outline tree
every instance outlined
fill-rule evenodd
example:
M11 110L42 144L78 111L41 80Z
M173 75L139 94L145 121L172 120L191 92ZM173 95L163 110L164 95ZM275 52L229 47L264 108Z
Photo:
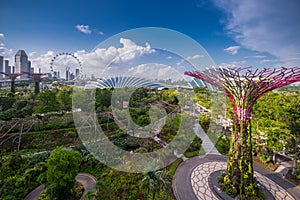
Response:
M61 110L66 111L71 111L72 109L72 96L71 98L72 89L67 87L65 87L63 88L57 92L56 97L57 101L59 102L60 108Z
M96 101L95 103L96 107L100 107L102 109L106 107L107 109L111 104L111 100L112 90L108 88L101 89L97 88L96 91Z
M195 86L194 91L196 95L197 102L201 105L209 109L210 108L212 103L211 100L211 91L206 87L196 87Z
M166 190L166 191L170 192L171 188L171 184L172 176L165 170L159 170L157 171L152 171L148 172L142 180L142 186L146 186L147 187L147 191L148 195L151 191L152 193L152 200L154 200L157 194L158 196L162 190Z
M179 92L177 91L167 90L163 90L162 92L162 96L163 100L164 100L170 103L170 104L174 104L177 105L179 101L178 100Z
M37 105L34 106L34 112L37 113L43 113L59 111L59 103L56 98L56 93L52 91L45 91L43 92L38 94L37 97Z
M287 110L287 111L289 114L290 118L289 122L289 127L291 131L291 136L292 134L293 138L291 142L291 151L294 155L294 161L293 172L295 173L297 162L298 158L299 160L300 152L300 145L299 147L300 139L300 97L299 95L291 98L291 102Z
M45 182L46 192L52 199L57 198L56 200L67 199L70 194L71 190L75 185L75 178L79 170L79 167L82 159L80 153L74 150L68 151L64 150L60 147L57 147L50 155L47 161L47 165L46 178Z
M9 95L11 96L2 97L1 95L0 100L0 108L1 108L0 110L1 112L7 110L11 108L15 101L15 99L14 95Z
M220 67L203 71L185 72L185 74L202 80L214 86L225 93L231 102L233 110L233 124L230 142L229 158L228 159L226 172L219 178L219 183L223 191L232 196L232 197L239 196L242 198L249 199L260 197L260 191L256 183L254 176L252 154L252 136L251 117L252 109L256 101L265 94L275 89L295 82L300 81L300 67L275 69L251 70L250 67L246 68L228 68L224 69Z
M200 115L199 118L199 123L202 128L204 131L205 132L207 132L209 128L210 122L211 121L210 116L204 115Z

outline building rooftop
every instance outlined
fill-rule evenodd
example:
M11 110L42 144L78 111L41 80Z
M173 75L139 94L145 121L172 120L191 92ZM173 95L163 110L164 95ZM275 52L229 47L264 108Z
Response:
M15 56L26 56L27 58L27 55L25 51L23 50L18 50L18 51Z

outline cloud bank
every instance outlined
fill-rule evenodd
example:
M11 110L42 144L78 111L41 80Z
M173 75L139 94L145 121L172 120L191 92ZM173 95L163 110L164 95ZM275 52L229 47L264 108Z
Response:
M254 51L262 52L266 52L276 57L287 65L292 65L299 64L300 60L299 56L300 48L300 22L299 24L300 14L299 10L300 4L300 0L292 0L286 1L280 0L276 1L272 0L246 0L242 1L236 0L213 0L215 5L222 10L223 10L226 15L225 26L227 32L233 39L244 47Z
M7 59L11 56L13 52L11 48L7 48L5 44L5 37L4 33L0 33L0 56L2 56L6 59Z
M144 54L148 54L154 52L154 49L151 48L150 44L147 43L143 46L137 45L132 41L128 39L124 38L120 38L119 42L122 46L118 48L112 45L107 48L97 48L92 52L88 52L85 50L79 50L73 53L80 61L82 63L83 73L89 75L94 74L97 78L105 71L112 74L117 73L122 73L120 66L115 65L111 65L112 61L115 64L120 63L124 63L129 62L139 56ZM43 72L50 73L50 64L52 60L55 55L62 52L49 51L44 54L40 55L32 54L33 57L29 57L32 63L32 66L36 68L41 68ZM54 61L53 67L61 70L68 65L72 67L78 67L77 61L70 56L64 56L57 62Z

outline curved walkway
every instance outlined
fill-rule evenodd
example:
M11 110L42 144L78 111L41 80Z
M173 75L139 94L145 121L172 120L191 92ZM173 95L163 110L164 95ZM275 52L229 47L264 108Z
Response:
M96 181L97 181L95 177L89 174L85 173L78 173L78 174L75 179L83 185L85 190L81 198L82 200L84 196L88 191L94 191L95 189ZM36 188L26 196L24 200L37 200L38 198L45 188L44 185L40 185L40 186Z
M211 173L218 170L225 169L226 165L227 157L220 155L205 155L207 156L196 157L189 159L181 164L176 171L174 178L173 185L175 196L177 200L196 200L198 199L203 200L218 199L213 193L208 185L208 178ZM272 193L276 200L296 200L300 195L300 188L287 181L284 182L282 178L278 174L257 166L254 166L255 171L255 175L261 183Z

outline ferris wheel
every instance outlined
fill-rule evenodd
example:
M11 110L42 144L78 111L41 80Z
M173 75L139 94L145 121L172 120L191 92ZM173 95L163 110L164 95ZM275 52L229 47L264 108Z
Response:
M50 70L53 78L59 79L61 80L70 81L78 79L80 79L83 77L81 61L73 54L72 53L62 52L63 53L56 54L52 59L50 65Z

